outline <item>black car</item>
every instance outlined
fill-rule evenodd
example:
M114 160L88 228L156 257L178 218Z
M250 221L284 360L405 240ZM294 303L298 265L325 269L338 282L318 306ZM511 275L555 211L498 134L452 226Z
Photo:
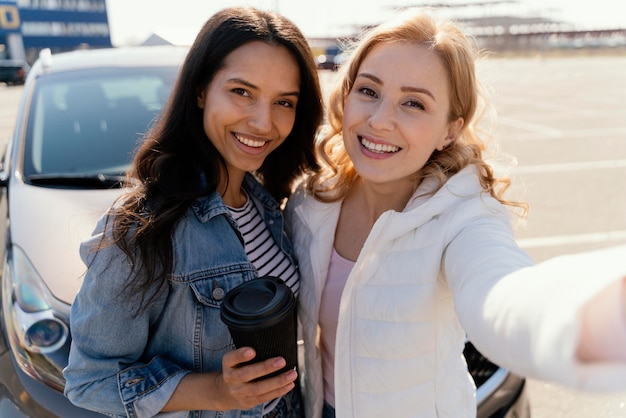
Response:
M17 85L24 84L29 68L28 64L26 62L18 60L0 59L0 82L4 82L8 85Z
M491 362L486 358L468 341L465 345L464 354L470 372L477 388L476 395L478 407L477 418L530 418L530 407L525 388L525 380L515 375Z

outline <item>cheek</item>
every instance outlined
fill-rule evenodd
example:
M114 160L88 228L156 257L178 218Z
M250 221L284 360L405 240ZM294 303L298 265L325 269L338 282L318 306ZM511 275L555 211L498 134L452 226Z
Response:
M359 102L355 100L351 99L352 95L349 95L344 105L343 114L343 127L348 126L358 117L356 116L364 112Z
M295 110L293 111L278 111L274 118L274 122L279 134L279 137L283 140L290 134L294 126L296 117Z
M216 124L211 122L211 113L206 106L203 110L202 116L203 128L206 135L210 138L214 135L212 135L213 128Z
M362 112L358 110L358 105L354 103L347 101L344 110L342 121L342 133L344 145L350 154L351 152L351 148L357 144L352 144L353 136L352 138L351 131L354 135L354 129L359 123L363 118Z
M202 118L203 130L207 138L219 150L220 144L224 139L227 134L228 128L228 121L225 120L222 113L213 111L206 106L203 110ZM214 110L215 106L212 107Z

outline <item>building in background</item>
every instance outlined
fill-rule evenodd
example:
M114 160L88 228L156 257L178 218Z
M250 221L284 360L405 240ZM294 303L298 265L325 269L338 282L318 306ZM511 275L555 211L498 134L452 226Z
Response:
M564 53L613 53L626 54L626 19L623 24L615 27L581 28L577 24L561 20L558 9L550 8L539 10L522 0L408 0L401 6L392 4L387 7L396 11L418 7L427 8L435 16L456 21L463 27L464 33L471 35L476 41L480 50L498 54L531 54L555 52L559 54ZM354 25L352 33L338 37L316 38L309 39L317 60L318 68L335 70L345 61L346 55L343 50L345 45L351 45L354 40L371 26Z
M103 48L112 47L109 28L106 4L106 0L0 0L0 59L23 60L31 64L36 59L41 49L50 48L53 53L83 48Z

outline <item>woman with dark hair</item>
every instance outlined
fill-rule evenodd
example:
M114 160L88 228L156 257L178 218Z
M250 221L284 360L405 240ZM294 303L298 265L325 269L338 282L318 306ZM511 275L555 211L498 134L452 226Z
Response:
M279 276L297 295L299 280L290 242L284 231L280 203L289 195L293 181L307 171L317 170L314 154L314 140L323 115L320 89L315 63L306 39L294 24L280 15L251 8L228 8L212 16L200 31L185 60L170 100L135 156L130 174L134 185L100 221L92 237L81 244L81 256L88 267L81 290L72 305L71 318L72 343L68 365L64 372L67 382L64 394L76 405L111 416L150 417L164 413L169 417L225 417L300 416L300 402L296 369L257 381L257 379L285 367L285 359L279 357L244 365L256 356L252 347L234 348L228 329L220 320L220 305L225 294L237 285L264 275Z

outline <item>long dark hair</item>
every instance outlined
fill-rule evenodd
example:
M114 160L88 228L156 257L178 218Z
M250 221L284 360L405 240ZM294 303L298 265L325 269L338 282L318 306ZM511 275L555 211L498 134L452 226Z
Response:
M301 77L300 92L293 129L284 142L267 157L255 175L278 202L289 195L293 181L308 170L317 170L314 147L315 138L323 116L322 98L314 59L306 39L294 24L281 15L246 7L226 8L212 16L199 32L185 59L171 96L154 126L147 134L134 159L130 175L139 184L125 195L115 210L112 227L112 241L122 249L130 260L132 271L139 272L128 285L145 297L151 288L147 303L157 295L153 285L159 289L165 284L173 266L172 234L177 223L196 199L214 193L225 170L219 170L225 164L222 156L208 139L203 128L203 110L197 106L197 95L206 88L231 52L245 44L255 40L286 47L297 60Z

